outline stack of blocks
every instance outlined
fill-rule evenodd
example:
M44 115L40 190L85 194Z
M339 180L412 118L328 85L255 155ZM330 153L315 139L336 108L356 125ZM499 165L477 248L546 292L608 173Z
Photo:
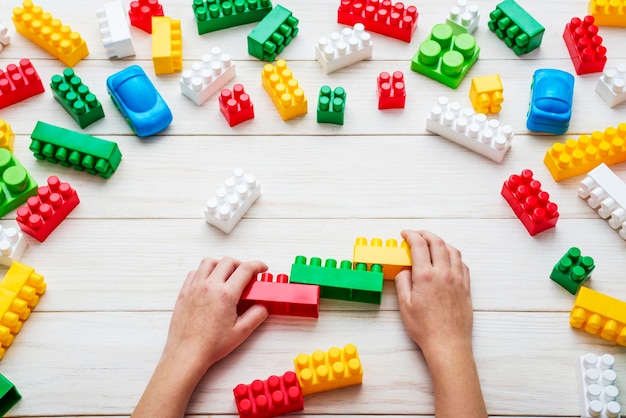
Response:
M268 64L265 65L261 74L262 78L262 85L270 97L283 120L287 120L300 115L306 114L308 110L307 100L301 87L299 87L298 82L293 76L292 71L287 67L287 63L283 60L277 60L276 65Z
M377 82L378 109L404 108L406 100L406 91L403 72L397 71L391 75L387 72L381 72L378 77Z
M367 0L342 0L338 9L337 23L353 26L358 23L363 24L368 31L395 38L406 42L410 42L417 27L418 12L415 6L410 6L406 7L402 2L397 2L393 5L391 1Z
M10 36L8 33L8 28L2 24L0 22L0 51L2 51L5 47L9 45L10 41Z
M626 0L589 0L588 13L594 17L595 21L598 26L607 26L626 27Z
M319 93L317 111L317 123L329 123L343 125L344 121L346 94L345 90L342 87L338 87L333 90L328 86L322 86Z
M590 276L595 267L593 258L588 256L582 256L580 249L576 247L572 247L568 251L559 261L554 267L550 276L551 279L559 284L569 292L574 295Z
M221 48L217 47L212 47L209 54L203 55L201 61L193 64L191 68L183 71L180 81L181 92L197 105L201 105L220 90L231 80L235 77L236 73L235 65L231 59L230 55L222 52Z
M135 0L130 3L129 16L131 24L132 25L150 34L152 33L152 16L164 16L162 5L156 0Z
M223 114L230 127L234 126L251 119L254 118L254 108L249 96L245 91L243 85L239 84L235 84L232 90L226 89L222 90L219 97L219 104L221 113Z
M271 0L248 0L238 1L206 0L194 0L192 5L199 35L227 28L259 21L263 19L272 9L272 5Z
M602 72L607 60L606 54L607 50L602 44L603 39L598 34L598 27L594 24L594 18L591 16L587 16L582 20L575 17L566 25L563 33L563 37L576 72L579 75L591 73Z
M103 44L109 58L117 58L119 59L135 55L135 51L130 32L121 0L105 3L103 7L96 10L97 17Z
M0 148L0 217L22 205L31 196L36 195L37 184L33 178L11 152L4 148Z
M372 238L369 243L366 237L358 237L355 242L353 253L353 259L354 267L362 263L367 265L370 270L375 269L374 265L381 265L384 279L389 280L394 280L396 276L403 268L412 266L411 253L406 241L402 241L399 247L396 239L387 239L384 244L382 238Z
M3 148L13 152L14 148L14 142L15 136L12 130L11 125L4 120L0 118L0 148Z
M152 17L152 58L154 66L155 74L170 74L182 70L182 35L180 25L180 20L171 19L170 17L164 17Z
M479 113L499 113L501 109L501 105L504 100L503 95L503 88L501 80L498 74L493 75L477 77L472 78L470 93L469 93L473 108Z
M19 65L9 64L5 71L0 70L0 109L4 108L44 92L44 88L40 78L32 63L25 58L20 60Z
M28 246L23 234L17 229L13 227L4 227L0 224L0 265L11 267L12 263L21 259L21 257Z
M315 49L316 60L320 63L325 73L328 74L358 62L368 59L372 56L373 48L373 44L370 33L365 32L363 24L357 22L352 29L348 28L344 28L341 33L333 32L329 38L323 37L319 39Z
M50 85L54 97L78 124L82 129L105 116L102 106L96 97L75 73L73 69L68 68L64 70L62 75L56 75L52 76Z
M570 324L573 328L582 329L586 332L593 335L599 335L602 339L616 343L622 346L626 346L626 302L621 301L583 286L579 290L579 291L573 307L570 314Z
M588 353L580 357L579 370L578 375L582 390L582 395L580 399L581 418L592 418L596 417L605 418L613 418L620 417L621 407L618 401L619 390L616 385L617 374L614 370L615 358L609 354L605 354L599 357L592 353Z
M247 38L248 42L248 50L249 54L261 60L273 62L276 58L298 33L298 26L299 20L293 16L291 11L277 4L259 23L250 33Z
M497 5L496 9L490 13L488 25L489 29L510 48L514 51L516 55L521 55L529 52L540 46L545 28L513 0L505 0Z
M478 8L476 5L469 5L467 0L458 0L457 5L452 7L448 17L446 20L446 24L453 28L454 34L467 33L472 34L478 27L480 16Z
M618 65L615 69L608 69L604 71L602 76L598 80L596 91L610 107L614 107L622 103L626 102L626 63Z

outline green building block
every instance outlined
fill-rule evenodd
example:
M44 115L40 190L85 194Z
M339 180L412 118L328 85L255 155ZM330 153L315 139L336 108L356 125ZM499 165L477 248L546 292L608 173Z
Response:
M50 86L54 97L70 115L71 115L81 128L85 128L92 123L104 117L104 112L101 104L97 98L81 80L80 78L76 76L74 70L70 68L66 68L61 75L53 75Z
M383 281L382 265L373 264L369 272L365 263L359 263L353 271L352 262L348 260L343 260L337 269L337 261L333 259L327 259L323 267L321 263L321 259L316 257L311 258L308 265L304 256L297 256L291 269L289 283L296 283L316 285L320 285L320 297L324 298L377 304L381 304Z
M33 178L11 152L4 148L0 148L0 216L3 216L12 210L17 208L26 202L29 197L37 194L38 185Z
M198 34L203 34L240 25L256 22L262 20L272 9L271 0L193 0L192 6L198 29Z
M22 398L21 395L13 383L12 383L2 375L0 373L0 416L4 416L18 401Z
M540 46L545 29L542 25L538 22L513 0L505 0L497 5L495 10L490 13L490 19L488 23L489 29L519 56L529 52Z
M473 35L465 33L454 36L452 27L445 24L437 24L432 29L429 38L420 44L418 51L411 60L411 70L429 77L451 88L457 88L469 70L478 58L480 50Z
M328 86L326 85L321 87L318 98L317 115L317 123L331 123L340 125L344 125L344 119L346 96L346 92L342 87L338 87L333 90Z
M582 256L580 249L572 246L568 251L559 261L554 267L550 277L554 281L558 283L569 292L574 295L589 277L595 266L593 258L588 256Z
M52 163L58 163L66 167L71 167L79 171L85 171L90 174L97 174L104 178L109 178L120 164L122 155L116 143L69 130L39 121L31 135L32 142L29 148L37 159L46 160Z
M259 23L248 35L248 50L249 54L261 60L273 62L276 58L298 33L298 26L299 20L293 16L291 11L277 4Z

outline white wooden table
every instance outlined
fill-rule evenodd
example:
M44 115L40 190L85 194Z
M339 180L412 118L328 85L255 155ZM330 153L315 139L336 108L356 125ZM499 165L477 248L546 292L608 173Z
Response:
M565 137L530 134L524 125L533 70L544 67L575 72L562 39L563 26L573 17L586 15L586 0L522 1L522 5L547 28L540 49L519 58L487 29L487 17L498 1L475 0L482 15L476 38L481 48L480 59L456 91L409 70L410 60L435 23L444 22L452 1L407 1L419 7L419 25L411 44L374 34L374 59L326 76L313 56L316 40L344 27L336 23L337 0L280 0L300 21L300 33L283 53L309 100L309 114L283 123L259 82L263 63L247 55L246 38L253 24L198 36L189 0L162 0L166 15L182 20L185 68L215 45L230 53L238 66L235 82L243 83L255 106L256 119L230 129L219 111L216 96L200 108L179 93L179 74L154 76L149 34L132 28L137 57L108 61L100 39L95 10L104 0L40 0L36 3L85 37L91 54L74 68L101 101L107 116L83 131L118 143L124 156L118 171L108 180L36 160L27 148L37 119L74 130L81 130L55 101L48 86L51 75L62 72L64 65L14 31L10 16L19 0L0 1L0 21L11 28L12 42L0 55L1 68L24 57L31 58L46 86L45 94L0 111L16 132L16 156L41 185L53 173L77 189L82 203L42 245L33 241L22 260L46 278L48 290L0 364L0 370L24 395L10 416L128 416L138 400L161 353L172 308L184 276L206 256L265 260L273 273L288 273L296 254L349 260L356 236L398 238L401 228L433 230L459 248L471 269L475 319L475 353L488 409L492 416L579 417L579 385L575 377L578 357L587 352L616 354L622 392L626 391L625 349L569 327L568 320L574 297L548 278L554 264L572 246L579 246L597 265L588 286L626 300L626 243L575 194L582 175L555 184L542 161L547 147ZM388 282L381 306L322 300L319 320L273 316L228 358L209 372L194 395L188 411L191 415L232 416L236 411L231 390L235 385L289 370L296 354L353 342L359 349L365 373L363 385L306 397L305 416L432 416L433 402L430 377L420 352L404 332L398 312L394 284ZM425 118L438 97L444 94L469 106L470 77L500 73L505 89L500 121L514 126L514 145L501 165L425 131ZM175 114L171 126L155 138L137 139L106 95L105 77L132 64L141 64ZM532 169L561 210L556 228L531 238L499 193L505 178L526 168ZM236 166L257 175L263 195L229 236L204 223L202 210L207 199ZM626 106L610 109L594 91L598 75L576 76L573 118L567 138L626 122ZM377 110L376 77L382 71L403 70L408 90L405 110ZM320 86L343 86L348 93L345 125L316 124L315 109ZM611 66L626 61L626 29L601 27ZM612 167L625 180L626 164ZM3 218L3 225L14 224L13 212Z

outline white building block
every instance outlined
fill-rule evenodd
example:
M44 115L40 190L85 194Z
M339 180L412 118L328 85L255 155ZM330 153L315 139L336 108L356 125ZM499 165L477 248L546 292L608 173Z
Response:
M0 264L9 267L15 261L19 261L21 257L28 245L23 234L19 229L12 227L6 228L0 225Z
M5 46L9 45L10 41L10 37L8 34L8 28L2 24L0 22L0 51L2 51L4 47Z
M225 180L224 186L217 190L215 197L209 199L206 207L204 211L206 222L220 229L227 234L230 232L252 205L261 195L260 185L257 181L254 175L245 174L242 169L238 168L234 170L233 175Z
M480 16L478 7L475 5L468 5L468 0L458 0L457 5L451 8L449 16L446 21L447 24L452 27L455 34L466 33L472 34L478 28Z
M127 22L126 15L121 0L117 0L109 3L105 3L103 8L96 9L96 12L103 44L107 52L108 58L122 58L136 55L130 32L129 23Z
M603 163L588 173L586 177L581 181L578 191L578 197L586 200L589 206L595 210L601 218L606 219L609 225L618 232L621 237L626 241L626 184L607 166Z
M616 69L606 69L603 74L599 79L596 87L596 91L610 107L614 107L622 103L626 102L626 63L619 64Z
M582 391L582 395L580 399L581 418L620 418L621 407L618 399L619 391L615 384L617 375L613 368L615 361L614 357L609 354L605 354L600 357L592 353L588 353L580 357L579 376L581 380Z
M228 82L236 76L235 65L232 61L230 55L223 53L219 47L213 47L209 54L203 56L200 62L194 63L190 69L183 70L180 82L181 93L187 97L199 106L206 102L213 95L222 89Z
M471 108L462 109L458 102L449 102L447 97L443 96L438 99L437 104L432 108L426 124L426 129L488 158L500 164L511 145L514 135L512 127L508 125L500 125L499 121L495 119L488 120L486 115L477 113Z
M373 48L373 42L370 34L366 32L363 24L357 22L353 29L349 28L343 29L341 33L333 32L329 38L323 37L319 39L315 49L316 58L322 67L325 73L328 74L358 62L368 59L372 56Z

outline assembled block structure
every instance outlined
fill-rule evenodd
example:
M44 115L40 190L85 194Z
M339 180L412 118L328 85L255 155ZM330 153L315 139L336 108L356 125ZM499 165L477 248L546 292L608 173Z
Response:
M28 244L24 238L24 234L16 228L12 227L4 227L0 224L0 265L10 267L13 262L20 260L24 252L28 246Z
M277 60L276 65L268 64L265 65L261 74L262 85L270 97L283 120L288 120L294 117L306 114L308 110L307 100L301 87L299 87L298 82L293 76L292 71L287 67L287 63L283 60Z
M452 27L454 34L467 33L472 34L478 27L480 16L478 7L473 4L468 4L468 0L458 0L456 5L451 8L448 18L446 20L446 24Z
M336 87L334 90L326 85L321 87L318 98L317 115L317 123L331 123L341 125L343 125L344 121L346 98L346 91L341 87Z
M82 129L105 116L101 103L97 98L74 72L72 68L66 68L61 75L54 75L52 76L50 85L53 95L56 100L78 124Z
M596 25L601 26L609 26L626 27L626 0L589 0L588 13L594 17Z
M373 44L371 36L364 28L363 24L357 22L352 29L348 28L344 28L341 33L333 32L328 38L324 37L319 39L315 49L316 59L320 64L325 73L328 74L361 61L371 58L373 50Z
M105 3L103 7L96 10L97 17L103 44L109 58L117 58L119 59L135 55L134 45L133 44L129 26L121 0L116 0L111 2Z
M355 267L362 263L367 264L369 269L372 269L372 265L377 264L381 265L383 270L384 279L394 280L396 276L403 268L412 266L411 254L407 243L403 240L399 247L396 239L387 239L384 244L381 238L372 238L369 243L365 237L358 237L355 242L353 254L353 263Z
M326 352L318 350L309 355L305 354L300 354L294 359L294 363L297 376L303 395L307 395L362 383L363 372L356 346L352 344L348 344L341 349L333 346Z
M239 384L233 390L235 400L240 418L271 418L298 411L303 410L303 401L302 392L296 375L293 371L289 371L280 376L271 376L266 380L256 380L249 384Z
M491 31L519 56L528 53L540 46L545 28L513 0L505 0L498 4L495 10L490 13L488 26Z
M8 33L8 28L2 24L0 22L0 51L1 51L7 46L10 44L10 36Z
M191 69L187 69L182 72L180 83L181 92L197 105L201 105L218 92L231 80L236 76L236 67L229 54L223 53L220 47L212 47L209 54L203 55L201 61L192 64Z
M377 78L378 109L404 108L406 100L406 90L403 73L399 71L395 71L392 76L387 72L381 72Z
M593 258L588 256L582 256L580 249L576 247L572 247L567 252L554 267L550 275L551 279L559 284L574 296L578 290L586 281L590 276L595 267Z
M0 147L0 216L4 216L9 212L23 204L31 196L36 194L37 184L33 178L9 150Z
M135 0L130 2L129 16L131 24L132 25L150 34L152 33L152 16L164 16L163 8L158 0Z
M193 0L192 6L195 18L199 35L227 28L259 21L263 19L272 9L272 5L271 0L246 0L234 1L212 0Z
M616 343L622 346L626 346L626 303L614 298L588 288L582 285L579 291L570 315L570 324L573 328L582 329L586 332L593 335L599 335L602 339Z
M155 74L170 74L175 72L182 71L182 34L180 26L180 20L176 20L169 17L158 16L152 18L152 58L154 66Z
M338 9L337 23L353 26L358 23L364 24L365 30L398 39L405 42L410 42L417 27L418 13L416 6L406 6L401 2L392 3L391 1L369 0L342 0Z
M243 85L239 84L234 84L232 91L228 89L224 89L220 92L219 101L220 110L231 127L254 118L254 107L249 96L245 91Z
M0 373L0 416L4 416L22 397L21 395L13 383L12 383L2 375Z
M615 359L611 354L605 354L599 357L592 353L588 353L580 357L579 370L579 380L582 386L582 391L580 399L581 418L592 418L596 417L607 418L620 416L621 408L618 398L619 391L616 385L617 375L614 369Z
M4 120L0 118L0 148L4 148L13 153L14 147L14 142L15 136L12 130L11 125Z
M299 30L298 26L299 20L293 16L291 11L277 4L259 23L250 33L247 38L248 42L248 50L249 54L263 61L273 62L276 58L283 50L297 35Z
M497 74L485 76L473 77L472 79L469 96L474 110L479 113L499 113L501 109L501 105L504 100L503 95L503 86L499 75Z
M596 87L596 91L610 107L614 107L625 102L626 102L626 62L618 65L615 69L606 69L598 80Z
M27 99L36 95L44 92L44 88L40 78L32 63L25 58L20 60L19 65L9 64L4 72L0 68L0 109L4 108Z
M602 72L607 60L607 51L606 47L602 45L603 38L598 35L598 27L594 24L594 18L591 16L587 16L582 20L579 18L572 18L570 22L566 24L563 34L563 37L576 72L579 75L598 72Z

